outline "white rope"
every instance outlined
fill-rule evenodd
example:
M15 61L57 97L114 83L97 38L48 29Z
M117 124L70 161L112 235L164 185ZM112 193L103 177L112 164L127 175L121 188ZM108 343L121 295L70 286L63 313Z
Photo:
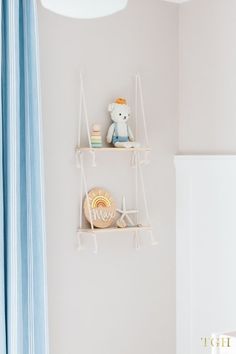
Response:
M86 127L88 139L89 146L90 148L92 147L91 143L91 139L89 129L88 117L85 96L82 73L81 75L80 73L80 85L79 104L78 124L77 144L76 151L76 167L79 168L81 167L80 160L80 153L81 151L79 150L81 146L81 138L82 122L83 112L84 112ZM93 158L93 167L94 165L95 158Z
M140 178L142 190L143 196L144 204L146 215L149 225L151 224L150 219L150 217L148 207L146 193L145 188L143 175L141 167L140 162L139 156L137 156L137 162L138 170Z
M79 228L82 229L82 216L83 200L83 180L82 171L81 169L80 184L79 205ZM82 155L80 153L80 159L82 159ZM80 163L80 166L82 166L82 163Z
M135 118L134 116L135 120L135 139L138 140L138 76L136 73L135 78Z
M81 233L82 225L82 213L83 195L83 178L81 173L80 178L80 182L79 199L79 229L77 232L77 248L79 252L82 248L82 237ZM78 150L77 152L77 161L80 167L82 166L81 159L82 161L82 155Z
M88 194L88 188L86 176L84 170L83 155L84 154L80 153L80 161L81 173L80 188L80 192L79 219L79 229L77 233L78 249L79 250L83 249L81 233L82 225L82 217L83 191L83 185L85 186L84 187L86 198L88 205L89 217L91 230L93 231L94 230L94 226L92 220L92 212ZM96 233L92 232L91 233L92 237L93 235L94 249L94 253L97 254L98 252L98 246L97 237Z
M80 150L79 150L81 143L81 132L82 114L83 101L82 94L82 89L83 91L82 84L82 76L80 73L80 84L79 101L79 107L78 122L78 126L77 143L75 155L76 159L76 167L79 168L80 168Z
M136 152L134 153L135 157L135 209L138 210L139 210L138 205L138 152ZM138 212L136 215L136 222L138 226Z
M151 225L151 220L149 212L147 200L145 187L143 175L141 166L140 164L139 155L137 155L138 170L139 172L140 179L142 191L144 204L146 216L149 226ZM157 244L157 240L155 240L152 230L149 231L151 242L152 245L156 245Z
M134 168L136 167L136 151L133 151L131 156L130 163L131 167Z
M145 110L144 106L144 102L142 86L140 74L138 72L135 77L135 124L136 130L135 135L136 133L136 138L137 140L138 130L138 95L140 98L140 102L142 115L144 131L146 148L147 147L149 147L149 139L147 129L147 123ZM140 162L145 164L147 164L146 165L150 163L150 151L146 151L144 156L144 160Z
M76 159L76 167L79 168L81 167L80 158L81 151L80 151L78 147L76 147L75 157Z
M150 151L146 151L145 154L144 162L146 165L150 163Z
M90 205L89 200L87 188L87 185L85 188L86 199L88 204L89 216L90 222L89 220L91 228L93 230L94 228L92 220L92 214ZM83 173L84 186L86 182L85 180L85 176Z
M82 154L81 157L81 173L83 178L84 186L86 197L86 198L88 205L89 214L90 224L92 231L94 230L94 227L92 219L92 215L91 206L89 201L88 190L86 176L85 176L83 163ZM93 236L94 246L94 253L97 254L98 252L98 246L97 237L96 233L91 232L92 236Z
M144 154L144 158L140 160L140 164L143 165L148 165L150 162L150 151L145 151Z
M78 139L77 143L77 147L79 148L81 143L81 130L82 114L82 109L83 103L82 92L83 88L82 81L82 74L80 74L80 86L79 103L79 108L78 125L78 134L77 139Z
M92 156L92 167L96 167L97 166L96 161L96 155L94 150L91 150L90 152Z
M81 155L81 174L83 179L84 187L86 198L88 204L89 216L91 229L93 230L94 228L92 220L92 215L91 206L89 201L88 190L86 177L84 172L83 159L83 155Z
M87 136L89 144L89 147L92 148L90 133L89 127L88 116L86 100L85 96L85 92L84 88L83 79L82 75L80 76L81 84L82 100L84 112L85 122L86 124Z
M141 79L140 74L137 74L138 83L139 88L140 100L142 115L144 128L144 132L146 145L148 148L149 144L149 140L147 131L147 127L146 116L145 112L144 103L142 87Z
M140 164L143 165L148 165L150 162L150 151L145 151L144 154L144 158L140 159Z

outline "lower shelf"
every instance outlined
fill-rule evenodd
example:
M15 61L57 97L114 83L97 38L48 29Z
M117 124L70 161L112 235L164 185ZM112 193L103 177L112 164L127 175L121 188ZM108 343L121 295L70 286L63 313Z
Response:
M82 233L95 234L105 233L112 232L124 232L141 231L151 231L153 227L149 226L145 226L141 225L143 226L134 226L123 228L119 228L115 227L109 228L100 229L96 228L92 229L91 228L87 229L78 229L78 232Z

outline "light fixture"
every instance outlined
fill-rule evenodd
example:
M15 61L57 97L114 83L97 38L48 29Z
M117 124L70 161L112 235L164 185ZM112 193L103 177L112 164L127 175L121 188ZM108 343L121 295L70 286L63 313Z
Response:
M88 19L106 16L117 12L122 10L126 7L128 0L41 0L43 6L48 9L58 14L66 16L75 18Z
M162 0L165 1L173 3L180 4L181 4L190 0Z

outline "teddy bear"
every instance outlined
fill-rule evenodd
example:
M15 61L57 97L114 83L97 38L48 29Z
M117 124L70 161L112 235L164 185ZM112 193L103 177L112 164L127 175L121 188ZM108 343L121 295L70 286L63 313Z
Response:
M134 137L131 129L128 125L127 122L130 117L130 108L127 104L126 100L122 98L117 98L114 103L109 104L108 109L110 113L111 118L113 122L110 126L108 130L107 137L107 142L112 143L115 147L126 148L135 148L140 146L140 144L134 141Z

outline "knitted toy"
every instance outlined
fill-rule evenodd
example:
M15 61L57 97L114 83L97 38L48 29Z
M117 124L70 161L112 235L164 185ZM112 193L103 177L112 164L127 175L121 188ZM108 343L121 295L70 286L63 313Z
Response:
M100 126L96 124L92 126L94 127L93 128L91 134L91 142L92 148L101 148L102 146L102 139L101 135Z
M131 129L128 125L127 122L130 116L130 108L127 104L126 100L122 98L118 98L116 101L108 106L108 111L110 112L111 118L113 122L110 126L107 135L107 142L112 144L116 147L128 148L132 148L139 147L140 144L134 141L134 137Z

